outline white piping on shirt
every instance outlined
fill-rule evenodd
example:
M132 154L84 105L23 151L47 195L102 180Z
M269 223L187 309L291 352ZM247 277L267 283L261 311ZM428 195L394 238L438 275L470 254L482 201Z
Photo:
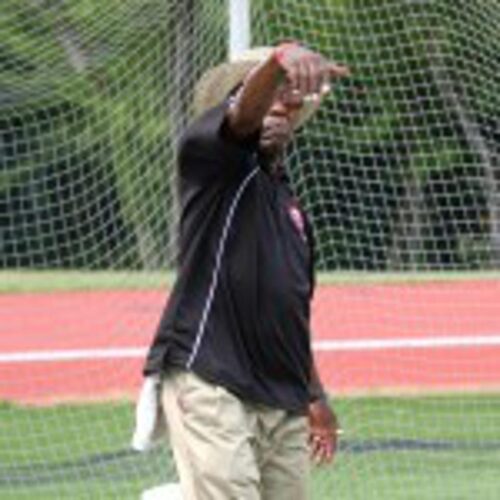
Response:
M186 367L190 370L199 351L202 340L204 336L206 326L218 283L223 256L225 249L229 232L231 227L235 212L241 198L247 186L254 176L258 173L259 167L255 167L241 183L233 199L227 214L222 233L220 238L210 285L200 321L197 333Z

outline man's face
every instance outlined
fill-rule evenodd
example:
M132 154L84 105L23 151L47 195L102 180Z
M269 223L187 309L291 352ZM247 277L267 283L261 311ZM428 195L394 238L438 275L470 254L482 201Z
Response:
M303 98L283 88L277 91L273 104L263 121L259 144L260 149L265 155L274 156L280 154L291 140L293 135L294 128L303 105Z

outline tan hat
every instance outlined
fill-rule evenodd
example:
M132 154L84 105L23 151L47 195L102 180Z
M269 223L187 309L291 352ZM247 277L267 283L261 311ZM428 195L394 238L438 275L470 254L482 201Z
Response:
M237 85L241 83L249 72L258 65L270 58L275 49L272 47L256 47L240 53L234 60L219 65L207 71L200 79L195 86L193 107L195 116L198 117L207 110L221 103ZM299 114L295 127L298 128L302 125L312 116L319 106L319 101L304 101L303 107Z

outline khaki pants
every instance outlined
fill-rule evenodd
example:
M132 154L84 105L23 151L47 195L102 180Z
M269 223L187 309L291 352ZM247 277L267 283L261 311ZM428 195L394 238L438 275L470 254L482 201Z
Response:
M162 398L172 446L183 493L184 500L307 500L309 465L307 439L307 423L305 417L290 415L283 411L243 402L223 388L206 382L189 371L175 371L165 376Z

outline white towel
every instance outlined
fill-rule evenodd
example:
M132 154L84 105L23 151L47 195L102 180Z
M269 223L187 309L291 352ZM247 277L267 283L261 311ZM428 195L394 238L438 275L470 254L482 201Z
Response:
M161 395L162 383L160 375L152 375L145 377L139 396L136 407L135 416L135 428L131 444L132 448L137 451L145 451L149 450L159 443L165 437L166 431L166 421L161 402Z

